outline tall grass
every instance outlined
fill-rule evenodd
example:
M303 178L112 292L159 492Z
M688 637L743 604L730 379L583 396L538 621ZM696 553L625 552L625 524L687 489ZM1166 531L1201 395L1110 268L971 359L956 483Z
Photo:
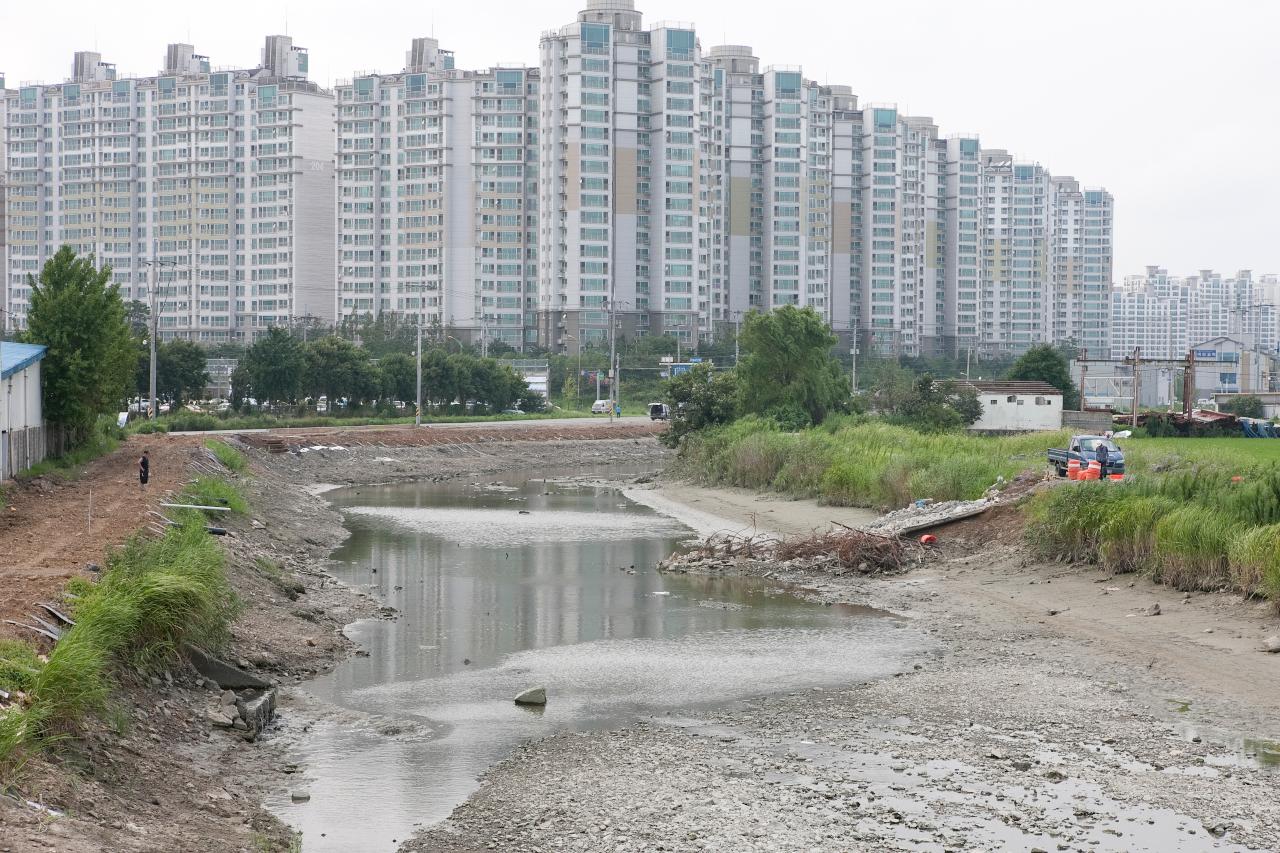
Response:
M218 477L202 476L197 478L185 488L180 497L181 502L204 506L227 507L235 514L244 514L248 512L248 502L240 491L232 484Z
M1166 460L1161 471L1151 469L1121 485L1106 483L1078 483L1038 494L1029 507L1028 542L1043 554L1065 554L1074 558L1097 561L1113 571L1141 571L1160 582L1182 589L1218 589L1226 586L1247 595L1265 595L1280 604L1280 467L1264 460L1235 457Z
M976 499L1002 475L1008 480L1024 469L1042 465L1045 448L1065 439L1065 434L1049 433L995 438L956 434L927 434L862 418L837 418L819 428L794 433L781 431L772 421L749 418L687 438L681 449L683 471L703 482L779 492L794 497L817 498L827 504L895 508L917 497L939 500Z
M247 465L247 459L244 454L232 447L222 440L214 439L207 439L204 443L205 447L212 452L221 464L231 472L238 473L244 471Z
M196 513L187 513L159 541L136 539L109 556L100 582L79 585L80 595L72 610L76 622L42 663L30 648L10 641L0 645L0 684L23 690L27 697L26 705L0 713L0 771L14 766L22 749L77 730L88 715L105 712L118 666L155 672L175 661L180 645L187 640L218 649L224 642L238 605L225 577L223 552L205 530L203 517Z

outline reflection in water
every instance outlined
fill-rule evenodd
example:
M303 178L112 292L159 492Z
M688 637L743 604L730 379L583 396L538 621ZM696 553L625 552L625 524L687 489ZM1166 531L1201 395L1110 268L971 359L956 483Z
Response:
M272 802L280 816L303 829L306 850L390 850L419 824L440 821L476 787L476 777L523 741L560 731L614 725L645 713L704 705L810 686L842 684L895 671L900 657L917 641L871 610L815 606L751 580L659 576L652 569L689 531L675 521L626 501L612 489L559 486L513 475L502 484L400 485L349 489L328 494L345 514L352 536L335 554L338 575L351 584L370 584L402 617L354 625L349 632L371 655L346 661L333 674L309 683L312 693L339 706L408 723L321 724L300 748L308 774L309 803ZM547 685L550 703L540 712L514 706L511 697L532 685Z

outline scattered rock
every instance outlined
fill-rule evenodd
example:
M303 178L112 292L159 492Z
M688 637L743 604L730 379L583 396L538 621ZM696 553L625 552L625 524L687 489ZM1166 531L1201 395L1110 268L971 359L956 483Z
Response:
M238 714L226 714L225 709L211 710L206 711L206 719L208 723L217 728L231 728L235 720L239 719Z
M1267 638L1262 645L1267 653L1280 653L1280 635L1276 635Z
M1161 615L1161 609L1159 603L1154 603L1140 612L1142 616L1156 616Z
M545 705L547 701L546 688L541 686L527 689L519 694L514 698L514 703L522 705Z

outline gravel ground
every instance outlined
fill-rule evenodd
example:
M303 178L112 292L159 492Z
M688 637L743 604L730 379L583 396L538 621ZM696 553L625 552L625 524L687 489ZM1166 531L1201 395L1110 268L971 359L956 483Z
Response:
M417 837L403 849L414 851L953 851L1181 851L1280 850L1280 769L1280 744L1245 737L1276 738L1277 656L1257 653L1251 634L1271 630L1276 620L1223 595L1167 602L1179 593L1055 564L1030 566L1022 550L1000 544L988 521L971 522L975 542L901 578L833 577L752 562L747 570L803 588L814 601L870 604L901 614L903 624L926 633L937 644L893 678L837 690L770 696L718 710L661 716L612 732L562 735L528 745L488 773L480 790L446 822ZM1167 596L1164 618L1141 618L1135 610L1156 594Z

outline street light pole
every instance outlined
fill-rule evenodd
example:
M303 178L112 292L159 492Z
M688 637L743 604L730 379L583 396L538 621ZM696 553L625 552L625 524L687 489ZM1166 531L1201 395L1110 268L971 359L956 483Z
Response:
M421 414L422 410L422 325L420 321L416 324L416 345L415 352L416 374L415 427L420 427L422 420Z

